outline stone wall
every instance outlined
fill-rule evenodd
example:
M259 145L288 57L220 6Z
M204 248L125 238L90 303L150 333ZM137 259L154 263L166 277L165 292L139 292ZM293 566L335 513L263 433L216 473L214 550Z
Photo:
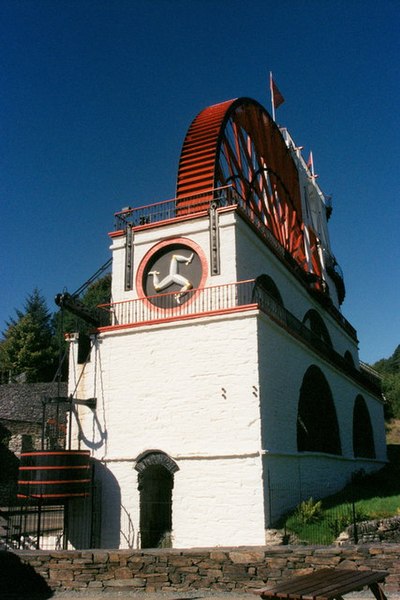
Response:
M400 592L400 544L381 544L373 545L338 547L286 546L197 549L180 550L176 549L150 550L108 550L56 551L15 551L22 562L31 566L54 590L81 589L126 589L148 592L160 590L173 592L206 589L217 591L246 591L278 581L295 574L305 574L322 567L334 567L350 569L389 571L385 587L386 592Z
M386 542L400 544L400 516L398 516L389 518L367 521L357 523L357 532L358 544L365 544L385 541ZM352 525L347 528L339 537L337 541L340 544L354 543L355 539L354 532L354 526Z

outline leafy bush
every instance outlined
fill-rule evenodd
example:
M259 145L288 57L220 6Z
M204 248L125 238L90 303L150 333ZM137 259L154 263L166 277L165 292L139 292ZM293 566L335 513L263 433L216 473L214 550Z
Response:
M328 526L334 537L337 538L341 532L343 532L352 522L350 515L339 515L338 517L328 522Z
M304 524L315 523L321 519L322 515L321 501L314 501L312 497L307 500L303 501L297 506L295 511L294 516L297 520Z

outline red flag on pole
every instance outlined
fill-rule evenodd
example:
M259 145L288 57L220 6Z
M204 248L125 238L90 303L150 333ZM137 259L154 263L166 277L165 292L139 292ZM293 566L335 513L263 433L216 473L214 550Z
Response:
M270 89L271 97L272 115L274 122L275 120L275 109L279 107L284 101L284 98L273 79L272 72L270 72Z
M271 91L273 103L275 109L279 107L284 101L284 98L271 76Z

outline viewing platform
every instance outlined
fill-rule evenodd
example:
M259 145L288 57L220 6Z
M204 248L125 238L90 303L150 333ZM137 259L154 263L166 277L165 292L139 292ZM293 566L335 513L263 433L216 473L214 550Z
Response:
M377 394L381 393L380 379L372 373L372 369L367 369L360 365L360 370L339 353L283 306L257 283L254 279L234 283L187 290L184 294L173 292L107 304L98 307L108 314L106 320L108 324L98 328L103 331L164 323L253 310L260 310L291 334L363 386Z
M304 270L281 244L271 231L263 220L262 215L255 212L248 202L231 185L209 190L203 193L182 198L176 198L152 204L134 208L128 207L123 209L115 214L115 229L113 235L126 233L128 229L134 231L161 225L173 220L182 220L207 215L212 210L221 209L236 210L261 238L268 247L305 286L314 292L317 299L324 307L341 325L353 339L357 339L356 331L335 306L327 301L329 296L323 292L324 284L318 277ZM324 250L324 258L328 270L344 288L343 277L334 257Z

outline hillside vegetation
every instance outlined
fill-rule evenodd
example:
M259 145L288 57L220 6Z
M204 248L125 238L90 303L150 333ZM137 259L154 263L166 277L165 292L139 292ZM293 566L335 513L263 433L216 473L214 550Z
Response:
M386 400L385 409L385 414L387 434L387 440L388 444L400 444L400 345L398 345L391 357L377 361L372 367L382 376L382 388L384 396Z

